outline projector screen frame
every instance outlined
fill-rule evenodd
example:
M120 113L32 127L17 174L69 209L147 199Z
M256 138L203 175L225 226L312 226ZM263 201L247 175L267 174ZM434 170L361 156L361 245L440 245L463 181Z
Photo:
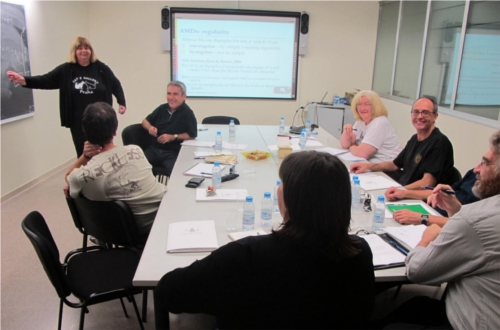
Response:
M170 76L171 80L179 80L186 83L188 97L193 98L224 99L262 99L285 100L297 100L297 94L298 64L299 58L300 22L301 12L275 11L248 10L232 9L200 8L170 7L170 20L171 24L170 31L171 36L170 40L171 46L170 66L171 72ZM176 30L180 28L177 26L176 17L184 14L216 15L227 16L254 16L263 18L270 17L274 17L280 19L295 19L293 35L293 49L287 54L292 54L291 65L293 69L288 68L290 82L291 86L278 86L274 87L273 92L279 96L258 95L256 96L242 95L237 96L231 95L209 95L201 93L194 93L190 88L189 83L177 78L178 74L175 64L179 59L179 51L176 44L177 41L175 36ZM291 48L290 43L287 47Z

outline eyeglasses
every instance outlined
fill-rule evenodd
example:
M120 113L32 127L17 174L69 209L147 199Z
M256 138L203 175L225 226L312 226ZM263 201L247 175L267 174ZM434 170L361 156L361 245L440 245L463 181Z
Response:
M372 106L372 104L368 103L362 104L360 103L355 106L358 108L364 107L368 108L371 108Z
M427 110L420 111L416 110L411 110L411 115L416 117L420 115L420 114L424 117L428 117L432 114L434 114L435 113Z

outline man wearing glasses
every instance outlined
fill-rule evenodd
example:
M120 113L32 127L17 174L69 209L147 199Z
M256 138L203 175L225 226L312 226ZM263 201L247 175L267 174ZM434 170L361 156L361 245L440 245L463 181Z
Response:
M450 218L443 228L433 224L425 230L419 243L407 256L406 265L408 279L414 283L437 285L448 282L446 301L438 301L425 297L416 297L403 304L387 319L387 323L410 323L424 325L428 327L440 325L439 329L500 329L500 198L500 131L496 131L490 139L490 148L484 155L481 162L473 169L478 179L471 190L481 200L474 203L462 206L455 196L444 192L452 187L445 185L438 185L427 200L433 207L438 206L448 212ZM423 327L395 326L391 329L399 328L412 329L423 329Z
M413 102L411 113L411 119L417 133L413 135L399 155L393 161L389 161L376 164L370 163L356 163L351 165L350 171L356 173L362 173L368 170L375 171L383 171L397 181L407 189L421 189L422 186L435 186L438 182L448 184L453 183L454 165L453 148L447 137L435 126L435 122L438 116L438 111L436 102L428 97L422 97Z

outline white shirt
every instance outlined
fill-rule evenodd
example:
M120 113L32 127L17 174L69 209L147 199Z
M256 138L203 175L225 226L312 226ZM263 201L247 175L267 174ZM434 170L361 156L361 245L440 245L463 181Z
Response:
M362 121L357 121L352 128L357 130L354 132L356 136L356 145L363 143L367 144L377 149L376 153L368 160L372 163L379 163L393 160L398 156L402 149L396 134L392 126L386 116L380 116L375 118L367 125Z

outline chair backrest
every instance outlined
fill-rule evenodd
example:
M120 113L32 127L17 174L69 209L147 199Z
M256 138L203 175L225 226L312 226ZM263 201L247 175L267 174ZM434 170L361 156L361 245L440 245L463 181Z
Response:
M230 120L234 120L234 122L236 125L240 125L240 121L235 117L225 116L208 116L210 117L206 117L202 120L202 124L229 124L230 122Z
M128 145L132 144L137 145L144 150L150 145L151 141L151 137L148 133L142 126L142 124L133 124L124 128L121 134L122 136L122 140L124 145Z
M41 262L46 273L60 298L64 298L71 294L71 288L63 267L60 262L60 258L59 251L43 216L38 211L33 211L26 216L22 222L22 228L25 233L31 242Z
M461 180L462 178L462 176L459 170L455 167L454 166L452 171L453 173L451 177L451 183L455 183Z
M75 225L80 224L82 232L106 243L133 248L139 250L140 248L138 228L132 212L130 208L125 202L117 200L113 201L92 201L83 196L68 199L68 205L73 216L77 218Z

